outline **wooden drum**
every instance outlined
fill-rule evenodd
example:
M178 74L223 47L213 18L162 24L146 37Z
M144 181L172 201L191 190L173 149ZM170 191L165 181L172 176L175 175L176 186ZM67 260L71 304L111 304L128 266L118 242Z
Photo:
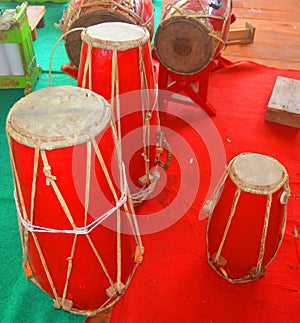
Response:
M211 201L212 205L216 202L208 221L207 232L207 248L208 262L217 273L231 283L241 283L255 280L265 275L265 269L274 257L282 241L285 229L287 212L287 204L290 193L288 182L288 175L284 167L278 161L271 157L253 153L244 153L235 157L229 164L225 178L215 197L215 202Z
M64 14L61 21L61 27L63 34L73 29L81 27L85 28L93 25L105 22L124 22L142 26L145 26L149 31L151 38L154 30L154 8L150 0L136 0L138 1L124 0L119 1L111 0L104 0L100 1L96 0L72 0ZM79 64L80 56L81 42L80 31L74 31L65 37L65 46L68 57L73 65L78 68Z
M143 249L134 215L127 199L126 177L123 172L113 178L110 166L115 143L109 123L111 112L110 107L105 99L89 90L76 87L66 86L49 88L34 92L18 101L12 108L7 119L7 129L15 187L15 194L24 259L23 265L26 276L54 299L54 306L76 314L91 316L113 305L125 291L139 263L142 259ZM132 235L122 233L123 224L132 227ZM110 228L105 224L108 219L117 223L116 228ZM120 158L116 156L122 170ZM122 212L128 215L121 217ZM123 185L118 184L122 179Z
M131 192L136 194L139 184L140 178L145 176L141 186L150 184L150 169L155 165L156 149L150 149L150 142L155 145L156 131L158 120L158 113L156 103L155 81L152 63L149 39L149 33L146 28L122 22L107 22L86 28L82 33L82 47L80 64L78 74L78 86L88 88L104 97L105 99L110 100L114 119L117 123L116 128L121 131L117 134L122 140L122 155L128 157L128 162L124 160L127 174L134 174L133 185L129 185ZM132 140L126 143L124 136L132 131L136 134ZM133 172L129 168L130 157L135 160L130 163L134 166ZM139 154L135 149L136 146L142 150Z
M173 72L183 75L189 75L198 73L202 70L213 60L218 56L225 45L228 35L231 22L231 15L232 7L231 0L218 0L213 2L212 0L182 0L177 2L167 4L161 19L161 23L157 29L154 43L155 51L159 60L165 67Z

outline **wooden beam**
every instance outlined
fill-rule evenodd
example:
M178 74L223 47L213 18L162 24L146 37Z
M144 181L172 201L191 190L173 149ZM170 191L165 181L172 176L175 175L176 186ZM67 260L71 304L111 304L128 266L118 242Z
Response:
M255 27L253 27L250 23L246 22L246 24L244 28L230 29L226 45L245 44L253 43L254 39L255 31Z

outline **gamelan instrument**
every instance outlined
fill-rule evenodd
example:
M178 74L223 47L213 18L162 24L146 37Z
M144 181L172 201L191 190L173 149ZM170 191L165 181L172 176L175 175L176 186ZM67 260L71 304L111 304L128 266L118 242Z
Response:
M155 165L157 155L155 147L159 118L156 101L157 94L151 56L149 32L147 28L122 22L109 22L87 27L82 33L82 47L80 63L78 74L78 86L90 89L110 101L114 119L117 124L116 128L120 130L119 135L122 140L121 145L127 174L133 174L133 183L129 186L133 196L141 186L149 186L152 177L150 171ZM126 142L125 135L135 132L135 136ZM134 171L128 168L130 163L133 167ZM153 186L157 179L157 175L153 180ZM142 200L146 197L139 196Z
M54 306L80 315L91 316L113 305L125 292L139 263L142 261L143 249L132 205L127 197L128 193L126 177L118 149L118 138L114 137L110 122L111 110L106 100L99 95L89 90L70 86L48 88L36 91L21 99L12 107L7 119L7 130L15 188L15 195L24 260L23 265L26 276L54 299ZM124 226L130 227L132 234L122 234ZM113 223L107 226L107 221Z
M231 12L232 8L231 0L182 0L172 3L168 3L164 10L159 27L158 27L155 35L154 46L156 54L160 62L170 71L183 75L188 75L195 74L201 71L213 60L220 54L225 45L227 39L232 18Z
M208 262L217 273L231 283L241 283L255 280L265 275L265 269L273 259L282 241L285 229L287 213L287 204L290 194L287 171L282 164L272 157L254 153L244 153L235 157L229 164L225 175L213 199L209 201L212 206L207 228L207 250Z
M64 13L60 23L63 34L77 28L87 27L104 22L124 22L142 26L144 26L148 29L151 36L153 35L154 27L154 9L151 0L137 0L133 1L129 0L104 0L100 1L94 0L72 0ZM65 36L64 40L66 51L72 65L78 68L79 64L80 56L81 42L80 31L75 31Z

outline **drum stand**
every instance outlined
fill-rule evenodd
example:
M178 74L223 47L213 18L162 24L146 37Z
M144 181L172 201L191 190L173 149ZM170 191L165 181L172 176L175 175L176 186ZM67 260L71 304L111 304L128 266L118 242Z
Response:
M218 64L217 60L212 60L206 68L199 72L195 74L191 75L184 75L178 74L169 70L160 63L159 62L158 83L158 88L164 90L172 91L178 93L183 93L189 97L193 101L198 105L205 110L206 114L207 112L209 116L215 116L216 112L215 108L207 101L207 96L209 79L210 73Z

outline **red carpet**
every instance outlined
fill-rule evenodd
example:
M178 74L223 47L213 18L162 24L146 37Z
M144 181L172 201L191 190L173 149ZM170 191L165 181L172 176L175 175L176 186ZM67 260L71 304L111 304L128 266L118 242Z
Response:
M149 213L166 208L163 218L172 225L165 229L142 236L145 249L144 262L138 269L126 293L113 309L111 322L135 323L140 322L189 322L212 322L216 323L233 322L300 322L299 310L300 306L300 240L294 237L294 231L300 228L300 135L298 129L265 121L264 116L276 79L278 75L300 80L300 71L279 70L248 62L233 63L211 74L208 97L209 102L217 109L217 115L211 119L219 133L224 146L225 155L223 155L217 137L213 141L217 147L207 146L207 140L199 137L198 121L193 107L176 110L176 104L167 109L171 113L162 113L162 125L171 129L190 146L186 153L180 154L180 140L171 141L174 157L167 171L168 177L167 186L156 199L148 201L139 207L137 214ZM207 263L205 237L207 219L199 220L199 214L209 187L209 179L224 166L223 156L227 163L235 156L243 152L256 152L274 157L285 166L289 174L289 181L292 193L288 206L287 225L283 242L274 260L267 268L266 276L257 281L245 284L230 284L216 274ZM176 201L176 190L190 181L199 169L200 181L191 183L191 192L199 183L199 191L192 192L190 198L187 193L188 188L184 187L184 193ZM191 124L195 123L196 130L182 121L187 117ZM151 214L142 220L151 223ZM214 169L210 158L218 161ZM185 216L176 217L181 212L180 205ZM190 170L188 165L196 165L194 169ZM191 172L188 176L183 172Z

